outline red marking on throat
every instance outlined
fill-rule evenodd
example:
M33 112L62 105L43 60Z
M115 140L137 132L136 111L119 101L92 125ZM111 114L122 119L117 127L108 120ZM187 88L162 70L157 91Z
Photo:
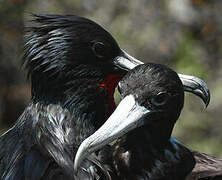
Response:
M108 118L113 112L116 108L116 105L114 101L114 95L115 89L117 86L119 82L123 77L123 75L118 75L112 74L107 77L105 81L100 84L100 88L104 88L107 93L108 97L108 105L109 109L108 107L106 114L106 118Z

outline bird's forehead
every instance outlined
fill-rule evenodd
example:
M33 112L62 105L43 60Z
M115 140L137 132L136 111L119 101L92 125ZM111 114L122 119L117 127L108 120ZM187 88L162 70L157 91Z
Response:
M119 84L120 88L120 91L124 92L125 91L138 92L142 93L146 93L150 92L151 94L156 93L160 91L170 91L181 86L182 88L182 84L176 72L164 66L153 64L145 64L139 66L135 68L127 74Z
M151 92L156 92L169 89L172 82L173 85L173 81L171 82L165 77L160 79L158 79L154 77L150 76L149 78L145 78L142 76L138 76L137 78L133 79L125 79L125 80L120 82L119 85L120 89L124 91L129 90L127 91L141 92L145 93L150 91Z

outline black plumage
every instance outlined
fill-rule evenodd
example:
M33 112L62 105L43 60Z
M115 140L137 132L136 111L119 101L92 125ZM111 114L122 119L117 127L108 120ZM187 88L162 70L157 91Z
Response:
M31 82L31 100L29 104L14 126L0 138L0 179L4 180L43 179L98 179L109 178L108 168L101 164L95 155L89 156L82 166L78 173L74 177L73 166L73 161L78 147L81 142L103 124L106 119L112 112L115 108L113 98L114 89L121 77L126 73L127 67L122 63L118 65L118 57L136 65L133 59L120 49L117 43L109 33L96 23L88 19L76 16L48 15L34 15L34 26L27 29L24 58L24 64Z
M150 64L142 65L136 68L126 75L120 83L119 87L122 97L126 97L132 93L138 104L147 108L154 112L148 118L144 117L144 125L130 132L125 136L119 139L114 146L114 163L116 168L119 173L120 179L152 179L177 180L184 179L192 169L194 167L195 161L190 151L182 145L177 142L172 138L170 138L174 125L178 118L183 107L184 99L184 93L182 84L176 73L170 69L162 65Z
M169 86L172 90L171 93L175 98L169 99L165 106L167 107L166 111L167 115L162 114L158 114L159 117L153 117L152 121L157 121L161 119L160 123L156 122L147 127L141 127L127 134L127 136L118 140L114 147L114 164L120 169L116 170L127 179L137 179L132 177L135 175L144 176L145 178L147 171L143 172L145 166L146 167L149 160L149 165L152 166L152 161L160 159L166 164L162 172L160 171L156 174L166 172L162 179L183 179L187 176L186 180L217 180L222 179L222 159L203 153L188 149L172 137L169 139L169 132L171 135L171 130L174 123L169 120L177 120L182 109L183 102L183 98L177 98L179 94L184 94L178 91L181 85L176 75L168 68L162 65L150 64L145 65L139 65L142 67L137 67L126 75L119 84L119 90L123 98L130 94L134 94L137 98L138 103L150 109L155 109L159 107L152 107L152 99L159 92L169 92ZM172 166L173 162L168 162L167 156L163 156L167 148L172 153L174 152L181 154L179 160L175 153L173 159L179 161ZM132 153L130 159L132 166L127 167L129 160L123 156L127 151ZM152 168L155 168L155 164L153 167L148 167L152 172ZM167 173L172 173L173 175L168 176ZM164 88L161 91L158 87ZM156 141L157 143L157 148L155 148ZM173 149L177 146L178 150ZM167 137L169 141L166 143ZM141 142L137 140L141 138ZM164 149L164 153L160 148ZM169 155L173 158L173 154ZM151 148L153 144L154 148ZM159 148L159 145L163 147Z
M88 19L76 16L48 15L34 15L34 20L35 25L27 29L24 58L24 64L31 82L31 92L32 96L29 104L14 126L0 138L0 175L1 179L78 179L106 179L115 178L110 154L109 146L102 148L99 152L89 155L81 165L77 173L74 173L73 166L73 161L77 150L82 141L98 129L106 120L115 109L113 94L115 87L126 71L142 63L129 55L124 51L120 49L117 43L111 35L99 25ZM194 93L203 98L207 92L206 86L203 94L201 90ZM202 81L197 80L197 86L201 85ZM185 81L187 76L181 76Z
M184 103L184 91L182 83L176 72L163 65L148 63L150 64L139 65L129 72L119 83L119 90L122 100L117 108L104 125L82 143L77 153L75 161L76 170L82 159L91 153L118 138L112 146L112 160L113 166L119 179L123 180L178 180L186 179L196 164L194 153L180 143L171 136L172 131L175 123L179 117Z

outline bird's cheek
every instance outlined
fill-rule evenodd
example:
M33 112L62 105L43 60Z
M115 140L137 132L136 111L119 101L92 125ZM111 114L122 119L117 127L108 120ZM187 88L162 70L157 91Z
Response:
M165 115L164 111L153 111L153 112L143 117L143 121L145 126L152 126L156 124L157 124L164 119L165 119Z

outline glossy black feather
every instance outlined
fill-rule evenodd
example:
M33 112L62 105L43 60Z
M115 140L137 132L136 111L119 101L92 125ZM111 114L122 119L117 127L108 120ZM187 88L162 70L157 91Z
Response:
M195 164L195 161L190 151L185 147L176 141L171 135L174 124L177 120L183 107L184 99L184 92L182 84L176 72L162 65L154 64L144 64L136 67L125 76L119 84L119 88L122 98L130 94L131 94L135 97L138 104L145 107L150 110L156 111L147 121L145 116L144 119L144 125L128 133L123 137L117 140L113 147L113 152L114 166L120 179L135 180L180 180L185 179L187 175L191 172ZM153 98L161 92L166 92L169 96L165 104L157 107L153 102Z
M66 94L63 94L72 88L75 81L80 79L83 81L91 78L97 81L102 81L110 74L121 73L114 69L113 59L120 54L120 49L118 45L111 35L100 26L94 22L88 19L76 16L48 15L35 15L35 18L34 22L38 25L27 29L24 59L24 64L32 83L32 97L33 101L53 101L57 102L65 99ZM93 51L92 46L93 42L104 42L104 57L97 57Z
M63 178L74 179L73 166L73 159L79 143L81 139L85 139L92 130L84 128L85 131L80 132L84 125L78 124L78 126L68 110L64 110L61 106L55 105L50 105L46 107L39 104L31 104L25 111L15 126L4 135L0 139L1 146L0 157L1 158L0 171L2 179L65 179ZM81 171L77 174L77 178L80 179L84 178L93 179L97 176L105 176L101 171L108 173L108 170L98 161L96 156L92 154L92 155L84 164ZM96 168L100 169L100 172L96 169Z
M113 160L118 176L122 179L139 180L144 179L151 180L155 179L162 180L184 179L189 180L217 180L222 179L222 159L214 157L204 153L193 151L187 148L170 136L174 125L179 116L183 106L183 93L181 87L181 83L175 72L168 68L162 65L152 64L148 64L144 65L140 65L128 73L119 84L119 88L122 98L132 93L137 99L138 104L146 107L152 110L165 109L166 113L156 114L153 118L151 124L138 128L134 130L118 140L113 147ZM164 107L155 107L152 102L152 98L159 92L163 92L164 91L169 92L173 98L170 99Z
M81 142L103 124L106 118L110 108L108 93L106 89L100 86L110 74L116 74L121 75L126 72L114 67L113 60L116 56L120 55L121 51L117 43L109 33L96 23L88 19L76 16L48 15L34 15L34 26L27 29L24 58L24 66L31 81L31 101L16 123L10 130L0 137L0 179L5 180L19 180L28 179L32 180L43 179L68 179L110 179L112 168L107 164L102 163L106 158L100 159L97 155L93 154L83 163L77 175L73 173L73 162L76 151ZM103 56L99 56L91 46L96 42L102 42L104 46Z

